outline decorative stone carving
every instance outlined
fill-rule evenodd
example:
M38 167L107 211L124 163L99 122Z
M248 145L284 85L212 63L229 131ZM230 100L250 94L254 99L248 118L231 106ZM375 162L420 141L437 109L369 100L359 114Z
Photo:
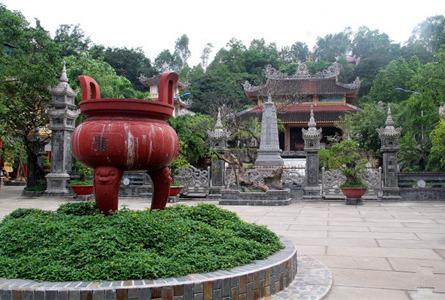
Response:
M303 198L309 200L317 200L321 199L321 192L319 184L319 157L320 143L322 130L316 128L316 124L312 107L311 108L310 115L310 119L308 123L308 128L306 131L303 127L302 132L305 145L304 146L304 150L306 154L306 183L304 189L304 194Z
M206 170L200 170L192 166L187 166L189 167L182 168L178 170L178 174L174 177L181 181L184 185L182 192L183 195L188 196L206 196L209 192L209 172Z
M304 63L300 63L297 68L296 73L292 75L285 74L277 70L270 65L267 65L265 71L266 77L269 79L289 79L287 80L296 79L320 79L337 77L340 73L341 67L339 63L336 62L327 68L313 75L309 73L308 66Z
M263 104L263 109L261 125L261 136L260 145L257 158L255 162L255 167L280 167L284 165L284 162L280 155L281 151L279 147L278 129L277 122L277 114L275 105L272 101L270 94L267 101Z
M401 128L395 128L390 108L389 106L385 126L386 127L377 129L381 142L381 151L383 155L383 200L396 200L400 199L398 180L398 166L397 153L400 147L399 143L401 132Z
M49 127L52 131L51 144L51 173L46 175L47 183L47 188L46 193L56 195L68 195L67 183L70 177L72 166L71 143L71 137L75 127L75 121L80 114L74 102L76 94L71 88L68 83L68 79L66 73L66 66L64 64L58 85L50 90L52 98L48 112L50 122Z

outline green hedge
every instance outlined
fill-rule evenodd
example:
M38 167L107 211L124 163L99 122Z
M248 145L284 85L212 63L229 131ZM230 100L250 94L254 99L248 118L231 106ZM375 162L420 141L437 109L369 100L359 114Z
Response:
M125 209L109 216L100 215L93 202L63 204L55 213L36 209L17 209L5 218L0 224L0 278L16 278L51 281L153 279L226 269L249 263L257 259L264 259L283 247L277 236L263 226L242 222L236 214L208 204L193 206L177 205L161 211L132 211Z

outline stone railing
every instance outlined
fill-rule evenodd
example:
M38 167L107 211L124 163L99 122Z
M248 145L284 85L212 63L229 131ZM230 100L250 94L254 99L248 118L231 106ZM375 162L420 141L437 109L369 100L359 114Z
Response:
M399 173L398 178L400 190L400 195L403 200L445 200L445 173L431 172L414 172L412 173Z

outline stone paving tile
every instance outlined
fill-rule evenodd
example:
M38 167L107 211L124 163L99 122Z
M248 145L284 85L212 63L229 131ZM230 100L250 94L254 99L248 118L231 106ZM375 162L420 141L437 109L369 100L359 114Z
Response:
M348 300L402 300L408 300L410 299L407 294L403 291L391 290L386 289L368 288L351 287L339 286L334 286L324 300L333 300L337 299Z
M416 234L420 239L425 240L438 240L445 241L445 232L443 233L416 233Z
M356 231L361 232L365 231L370 231L368 227L366 226L353 226L355 227L347 226L335 226L315 225L307 225L293 224L289 226L289 231L298 230L296 231L307 230L314 230L335 231Z
M413 233L401 233L395 232L397 233L377 232L347 232L349 231L342 232L338 232L330 231L329 233L329 237L334 238L362 238L385 239L399 239L418 240L418 237Z
M394 248L381 248L377 247L373 248L369 247L350 247L328 246L327 255L349 256L360 257L385 257L414 258L425 259L440 260L442 259L436 252L431 249L416 249Z
M416 291L412 291L408 292L409 296L410 296L411 300L444 300L445 298L445 294L441 293L436 293L430 288L421 288Z
M416 228L396 227L376 226L368 226L369 230L373 232L398 232L403 233L401 232L412 233L441 233L445 232L445 229L441 228L432 228L434 227L426 228Z
M401 240L381 239L377 239L377 242L380 247L389 248L399 248L422 249L445 249L445 240L443 241L429 240L423 241L425 240Z
M445 260L437 260L419 259L397 258L387 258L389 262L393 269L397 271L408 272L418 272L421 268L428 267L432 268L432 273L436 273L445 274Z
M382 270L392 270L391 266L386 258L374 257L358 257L322 255L323 256L315 255L312 256L330 268L342 268L359 269Z
M417 290L417 285L416 281L417 277L416 273L407 273L391 271L361 270L337 268L330 268L337 286L363 287L372 288L394 289L403 290Z
M305 255L315 256L316 255L325 255L326 253L326 246L322 246L304 245L299 245L297 249L298 249L299 253L301 253Z
M289 231L282 234L287 237L293 241L297 245L315 245L338 246L361 247L379 247L375 239L364 238L362 239L355 239L351 238L347 239L333 238L311 238L295 236L289 236Z

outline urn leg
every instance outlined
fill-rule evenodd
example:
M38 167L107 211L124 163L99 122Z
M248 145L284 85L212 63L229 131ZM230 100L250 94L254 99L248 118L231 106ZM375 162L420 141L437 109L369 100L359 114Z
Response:
M169 195L170 186L172 181L170 167L165 167L155 171L149 171L149 174L152 180L153 184L153 195L152 200L151 209L164 209L166 205Z
M122 175L123 171L115 167L106 166L95 168L94 179L95 195L96 199L96 203L99 209L102 213L107 214L118 210L118 202L119 188Z

